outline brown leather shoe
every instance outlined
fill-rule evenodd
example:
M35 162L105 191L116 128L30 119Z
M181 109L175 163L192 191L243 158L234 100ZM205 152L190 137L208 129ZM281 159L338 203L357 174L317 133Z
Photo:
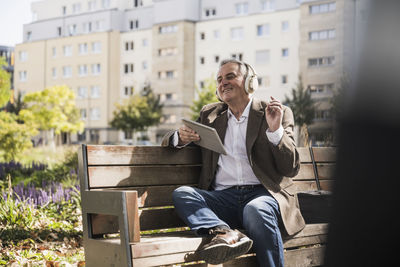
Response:
M240 232L236 230L226 229L216 229L209 232L215 235L210 242L202 247L198 252L199 258L211 264L220 264L235 258L246 253L250 249L252 245L253 241L246 236Z

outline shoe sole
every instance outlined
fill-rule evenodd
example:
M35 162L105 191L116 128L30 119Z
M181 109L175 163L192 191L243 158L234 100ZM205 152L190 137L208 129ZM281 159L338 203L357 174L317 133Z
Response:
M238 242L232 245L224 244L219 244L209 247L198 252L199 257L206 262L212 264L220 264L233 259L248 252L252 245L253 241L248 238L243 238Z

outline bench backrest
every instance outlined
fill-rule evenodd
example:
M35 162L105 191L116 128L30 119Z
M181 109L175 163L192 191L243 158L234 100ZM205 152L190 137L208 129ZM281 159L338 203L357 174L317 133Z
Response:
M138 146L103 146L99 145L87 146L83 145L83 164L79 165L87 167L87 175L81 177L81 190L137 190L138 196L140 231L181 227L185 225L174 212L171 195L174 189L182 185L189 185L196 186L199 177L201 166L201 153L198 147L187 147L183 149L174 149L166 147ZM315 164L322 189L330 190L332 181L332 174L335 158L335 148L313 148ZM299 148L301 167L298 175L293 179L298 191L313 190L317 189L312 159L309 148ZM113 216L101 215L93 215L92 220L92 231L94 235L118 232L118 227Z

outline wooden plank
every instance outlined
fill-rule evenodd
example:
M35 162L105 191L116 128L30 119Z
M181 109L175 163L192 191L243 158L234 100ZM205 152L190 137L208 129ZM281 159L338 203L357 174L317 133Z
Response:
M296 180L314 180L314 174L313 165L310 163L304 163L306 164L301 164L300 167L299 173L294 177L291 179Z
M300 162L303 163L310 163L312 162L310 152L308 147L298 147L297 149L299 153L300 158Z
M294 184L297 192L302 191L311 191L316 190L318 189L315 181L311 180L312 181L294 181ZM320 180L321 189L324 190L328 191L332 191L333 187L333 180Z
M127 194L126 201L126 206L128 229L127 228L129 237L128 235L129 242L139 242L140 240L140 229L139 220L138 199L138 195L136 191L135 190L135 194Z
M332 163L320 163L318 164L317 165L317 170L319 179L334 179L336 164Z
M323 265L323 261L325 246L316 246L318 247L300 248L302 249L289 250L285 251L284 255L285 261L285 266L290 267L304 267L317 266L321 266Z
M140 229L143 231L157 229L165 229L169 228L182 227L186 226L185 224L179 217L173 208L167 208L165 209L157 209L141 210L139 215L140 225Z
M167 147L155 146L117 146L95 145L87 146L88 161L88 165L140 165L144 164L148 165L159 164L201 164L201 150L197 147L187 147L183 149L176 149Z
M336 150L338 150L334 147L313 147L314 160L317 162L335 162L336 160Z
M198 181L201 167L198 165L191 165L179 166L168 165L164 166L122 166L102 167L104 166L89 167L89 188L123 187L138 186L159 185L186 184L196 184Z
M113 215L97 214L89 214L91 223L92 235L95 236L106 234L112 234L117 233L119 232L119 228L118 217Z

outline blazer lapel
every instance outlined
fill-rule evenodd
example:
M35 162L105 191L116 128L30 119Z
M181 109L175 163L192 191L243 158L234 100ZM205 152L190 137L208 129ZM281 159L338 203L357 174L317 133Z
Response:
M259 133L259 129L264 119L265 121L264 114L264 109L261 104L261 102L255 99L253 99L252 105L249 113L247 129L246 136L246 145L247 155L250 162L251 164L251 150L257 138Z

